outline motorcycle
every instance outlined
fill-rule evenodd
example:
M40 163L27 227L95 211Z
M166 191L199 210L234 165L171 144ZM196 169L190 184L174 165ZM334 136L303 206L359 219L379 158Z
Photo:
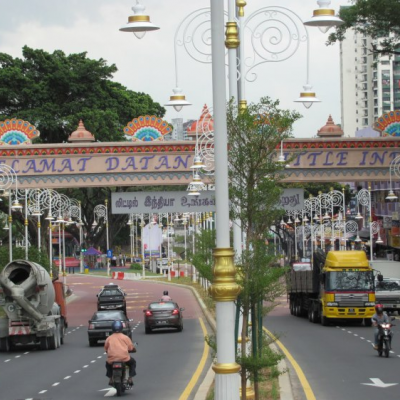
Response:
M390 323L385 323L381 324L377 325L379 331L378 332L378 354L380 357L384 354L387 359L388 359L391 348L391 343L393 335L392 330L391 332L391 327L396 325ZM391 321L395 320L395 318L391 316ZM374 321L376 321L375 318Z
M122 395L126 390L130 390L133 385L128 382L129 370L129 366L123 362L117 361L119 362L113 362L112 367L112 385L116 390L118 397ZM136 352L137 342L134 343L135 349L133 352Z

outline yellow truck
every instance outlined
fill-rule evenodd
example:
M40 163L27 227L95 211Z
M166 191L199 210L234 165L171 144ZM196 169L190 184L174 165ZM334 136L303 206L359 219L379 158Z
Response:
M375 295L374 274L365 253L361 251L331 251L326 254L319 248L313 255L312 263L307 264L294 263L289 273L288 288L288 294L291 314L297 316L307 316L310 321L314 323L320 322L324 326L329 325L338 319L343 320L358 320L367 326L371 326L371 318L375 311Z

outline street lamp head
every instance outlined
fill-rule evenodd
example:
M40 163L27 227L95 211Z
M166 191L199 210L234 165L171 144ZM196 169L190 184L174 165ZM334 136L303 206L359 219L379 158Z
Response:
M41 213L39 208L35 208L31 214L33 216L37 216L39 217L43 214Z
M199 169L204 168L207 166L203 164L202 159L200 155L196 154L194 157L194 161L192 166L189 168L194 169Z
M359 211L355 217L355 219L360 220L358 219L363 219L363 217L360 213Z
M376 241L376 244L382 244L383 242L382 238L379 236L381 235L379 235Z
M17 199L13 201L11 208L13 210L21 210L23 207L21 203L20 204Z
M51 221L55 219L54 218L51 213L50 210L48 214L45 218L45 220Z
M329 8L331 1L329 0L318 0L317 2L320 8L313 11L313 17L303 23L307 26L318 27L322 33L326 33L331 27L335 27L343 24L345 22L335 15L335 11Z
M307 109L311 107L313 103L321 101L316 97L315 92L312 91L312 86L308 84L307 84L303 86L304 91L300 93L300 97L297 99L293 101L296 102L301 102Z
M92 228L96 227L98 224L96 220L95 219L92 225Z
M390 189L390 190L387 197L386 196L386 200L393 201L398 199L398 196L394 193L392 189Z
M65 222L64 218L62 216L60 212L59 214L56 221L54 222L59 223L60 223L60 224Z
M179 112L184 106L188 106L192 104L186 100L185 96L182 92L182 89L181 89L177 87L173 90L174 94L170 96L170 100L164 105L167 106L173 106L176 111Z
M134 16L129 16L128 22L124 25L118 30L125 32L133 32L138 39L143 38L146 32L160 29L159 27L151 23L149 17L143 14L145 7L137 0L137 4L131 8L134 12Z

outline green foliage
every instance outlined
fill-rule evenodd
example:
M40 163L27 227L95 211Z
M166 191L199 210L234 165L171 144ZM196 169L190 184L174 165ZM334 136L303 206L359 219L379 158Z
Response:
M213 281L213 274L212 270L213 262L213 250L216 246L216 230L203 230L198 234L196 235L195 246L196 250L194 255L192 255L191 261L198 271L200 275L206 279L211 282Z
M135 263L134 263L130 265L130 269L133 270L138 271L142 271L143 268L142 265Z
M49 272L50 265L48 256L45 251L39 251L37 247L31 246L28 251L28 257L30 261L34 262L40 265L44 268ZM9 250L8 246L0 246L0 272L9 262ZM19 247L13 247L12 252L13 260L25 260L25 248ZM53 264L53 276L57 276L58 272Z
M230 163L229 171L231 211L231 218L241 220L242 228L247 233L248 243L268 231L269 227L281 212L276 206L282 191L277 184L284 176L284 165L278 162L276 150L282 140L290 137L293 123L301 117L297 112L279 109L279 101L273 101L268 98L262 98L258 104L252 104L243 112L239 113L235 104L231 102L228 107L227 117L229 148L228 156Z
M242 366L248 373L248 378L253 381L256 373L266 368L271 369L275 376L280 374L276 367L280 361L284 358L284 355L275 351L270 347L271 341L269 338L264 335L264 342L262 348L261 354L254 356L252 355L238 356L236 362ZM259 373L258 378L258 382L268 378Z
M87 58L86 53L65 55L60 49L51 53L23 46L23 58L13 58L8 54L0 53L0 119L16 117L29 121L41 132L39 141L45 143L58 143L66 141L71 133L76 130L79 120L83 119L86 129L94 134L98 141L124 141L123 127L136 116L149 114L161 117L165 114L165 109L153 101L149 95L129 90L111 79L117 70L116 65L108 65L104 59L94 60Z
M327 44L332 44L338 41L343 41L348 30L352 28L359 32L379 42L379 46L373 43L371 49L374 53L383 55L388 54L400 54L397 49L400 43L400 2L397 0L353 0L351 6L341 7L339 15L344 22L341 26L337 27L335 32L330 34L328 40Z

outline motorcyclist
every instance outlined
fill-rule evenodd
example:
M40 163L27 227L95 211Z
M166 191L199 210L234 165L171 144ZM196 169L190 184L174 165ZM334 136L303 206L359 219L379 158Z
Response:
M385 323L389 323L389 318L387 314L383 312L383 305L381 304L376 304L375 307L375 313L372 317L372 324L375 328L374 333L374 349L377 350L379 349L379 345L378 338L379 330L378 325L381 324Z
M172 299L169 295L167 290L166 289L163 293L163 296L161 297L161 301L171 301Z
M106 339L104 346L104 348L107 354L106 367L107 372L106 375L109 379L109 385L113 386L112 377L112 366L113 362L121 361L129 366L129 373L128 384L133 386L133 382L132 378L136 375L136 361L130 356L129 352L135 352L136 349L132 341L129 337L122 333L123 326L121 321L118 320L113 322L112 327L113 334Z

